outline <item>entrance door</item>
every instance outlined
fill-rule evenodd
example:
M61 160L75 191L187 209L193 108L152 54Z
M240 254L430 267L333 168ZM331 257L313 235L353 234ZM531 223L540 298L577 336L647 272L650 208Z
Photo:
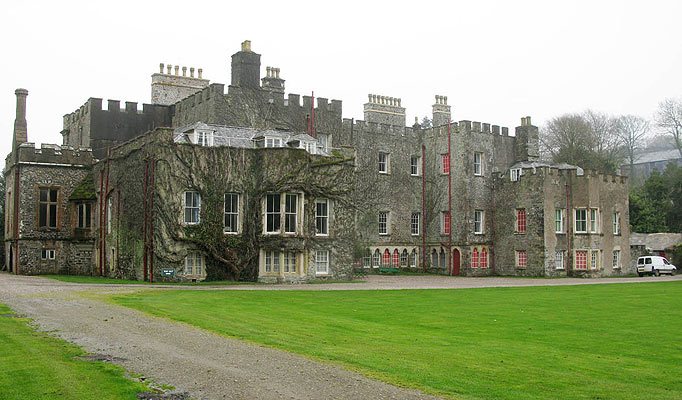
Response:
M452 252L452 267L451 274L452 276L456 276L460 275L460 253L458 249L453 249Z

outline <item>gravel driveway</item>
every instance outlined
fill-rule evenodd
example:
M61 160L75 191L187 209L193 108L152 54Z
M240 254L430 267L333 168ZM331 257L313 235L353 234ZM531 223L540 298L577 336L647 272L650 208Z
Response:
M0 272L0 302L5 303L18 313L34 320L41 328L78 345L91 353L109 355L129 371L141 374L157 383L171 385L197 399L422 399L433 398L417 391L400 388L376 381L338 367L281 351L258 346L227 338L183 324L147 315L137 311L80 296L77 292L88 290L103 292L126 292L137 290L138 285L113 285L71 284L38 277L17 276ZM364 283L306 285L263 285L219 286L211 289L234 290L349 290L372 289L460 288L515 286L592 284L681 280L681 277L599 279L465 278L430 276L369 276ZM196 287L168 286L157 290L178 290L197 289Z

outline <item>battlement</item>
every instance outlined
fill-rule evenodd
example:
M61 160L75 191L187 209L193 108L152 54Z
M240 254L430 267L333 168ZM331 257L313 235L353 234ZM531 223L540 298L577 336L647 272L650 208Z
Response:
M457 125L461 131L459 132L468 133L472 132L479 133L485 133L495 135L509 136L509 131L508 127L501 127L498 125L492 125L489 123L483 123L476 121L461 120Z
M20 145L16 150L18 153L18 159L20 163L32 163L64 165L71 165L88 166L94 163L93 155L91 149L87 148L76 148L69 146L62 146L54 144L41 144L40 147L36 147L35 143L27 142ZM7 158L9 165L13 156L12 152Z
M305 112L309 113L311 109L313 100L312 96L302 95L290 93L284 101L284 107L301 108ZM342 113L342 101L333 99L330 102L327 98L317 97L316 100L317 104L315 108L316 111L325 111L339 114L340 116ZM303 101L301 105L301 97Z
M381 134L388 135L400 135L400 136L414 133L413 127L403 127L395 125L373 122L369 122L362 120L355 120L344 118L342 121L342 126L344 131L348 132L352 129L354 132L361 133Z
M106 109L103 106L103 99L99 98L89 98L87 102L70 114L65 114L63 118L64 120L64 128L67 128L69 125L78 121L82 118L91 113L120 113L125 114L148 115L152 116L157 112L156 110L160 108L165 108L165 106L152 104L143 104L142 110L139 109L137 102L124 101L125 105L122 109L120 100L107 100Z
M526 179L530 176L556 176L565 178L569 178L573 181L584 180L599 180L605 183L627 184L627 176L614 174L602 173L596 170L587 170L572 168L562 168L545 164L540 166L528 166L520 168L522 173L519 179ZM500 178L505 179L509 179L508 171L500 173Z

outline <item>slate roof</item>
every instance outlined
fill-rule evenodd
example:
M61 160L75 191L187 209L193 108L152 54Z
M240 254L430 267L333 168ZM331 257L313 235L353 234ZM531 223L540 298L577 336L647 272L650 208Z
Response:
M636 233L631 233L630 238L630 246L642 246L651 251L662 251L671 248L678 244L682 243L682 233L654 233L650 234Z

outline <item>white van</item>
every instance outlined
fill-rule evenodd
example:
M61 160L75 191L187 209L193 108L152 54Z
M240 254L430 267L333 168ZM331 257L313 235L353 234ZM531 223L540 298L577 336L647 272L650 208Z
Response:
M673 275L676 273L676 267L670 263L664 257L658 256L644 256L638 258L637 265L637 272L640 277L645 274L649 274L653 275L658 276L662 273L665 273Z

